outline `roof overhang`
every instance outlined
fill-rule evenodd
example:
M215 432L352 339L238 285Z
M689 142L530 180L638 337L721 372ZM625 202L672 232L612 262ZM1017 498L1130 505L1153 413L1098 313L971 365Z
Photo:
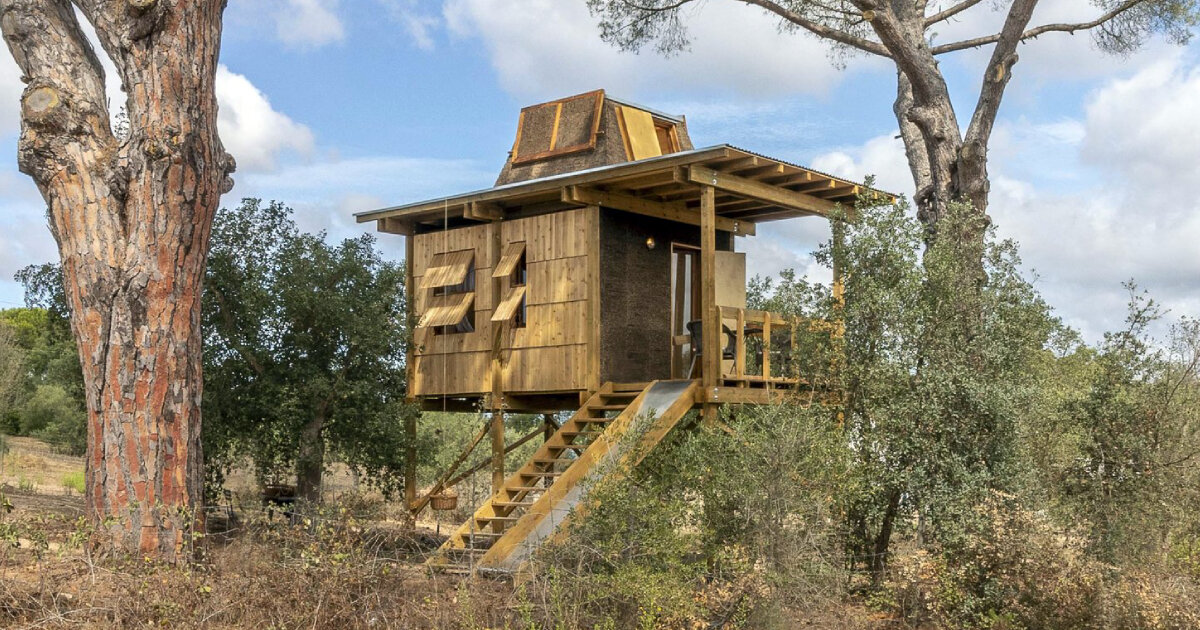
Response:
M891 202L896 196L863 185L727 145L716 146L524 181L457 195L355 214L358 222L377 221L379 230L404 234L502 219L509 209L529 208L560 209L597 205L698 225L701 188L714 187L718 229L741 235L754 234L756 223L806 216L827 216L839 206L851 213L858 196L865 193Z

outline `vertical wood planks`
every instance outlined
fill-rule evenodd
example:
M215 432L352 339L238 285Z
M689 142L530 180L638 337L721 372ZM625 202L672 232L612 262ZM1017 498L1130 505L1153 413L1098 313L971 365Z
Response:
M599 389L601 382L601 360L600 281L600 206L593 205L586 208L586 222L587 226L586 247L588 262L587 285L588 307L587 330L589 334L587 353L588 359L586 373L587 390L594 392Z

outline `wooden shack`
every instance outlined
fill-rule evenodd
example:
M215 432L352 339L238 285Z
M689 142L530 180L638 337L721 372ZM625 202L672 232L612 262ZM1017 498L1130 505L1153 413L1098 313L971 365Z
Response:
M428 409L491 409L495 498L447 544L451 549L474 548L480 532L493 532L486 552L493 566L512 566L516 547L536 534L545 516L559 509L588 467L579 463L602 448L586 445L617 437L635 413L666 413L649 433L659 440L687 411L698 405L711 417L719 403L769 403L801 380L771 364L770 344L795 323L775 314L746 310L744 251L758 230L777 220L829 216L839 204L852 207L861 185L728 145L693 148L684 119L618 100L598 90L522 109L515 139L495 187L361 213L359 222L375 222L379 231L405 236L414 337L409 354L408 395ZM549 412L577 410L520 472L504 477L503 411ZM748 336L762 340L757 354L746 351Z

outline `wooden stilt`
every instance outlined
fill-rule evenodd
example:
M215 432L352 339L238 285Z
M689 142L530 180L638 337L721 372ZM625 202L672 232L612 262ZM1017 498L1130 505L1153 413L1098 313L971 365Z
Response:
M406 441L404 485L405 504L409 509L413 508L417 498L417 481L416 477L417 459L416 445L417 437L417 412L411 411L405 419L405 435Z

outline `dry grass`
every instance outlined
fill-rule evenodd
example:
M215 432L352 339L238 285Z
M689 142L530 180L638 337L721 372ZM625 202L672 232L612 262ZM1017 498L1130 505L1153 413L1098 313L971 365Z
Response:
M394 516L403 511L372 493L355 492L351 477L335 477L336 498L323 510L292 522L260 512L251 476L234 478L236 517L229 532L210 535L201 540L199 561L187 567L170 567L133 558L98 558L87 550L91 531L83 516L83 499L58 481L83 467L80 459L57 455L36 440L12 437L3 472L4 492L15 509L0 518L0 628L121 628L144 627L197 628L347 628L512 629L615 627L584 616L556 614L574 606L563 597L577 598L586 592L571 594L566 587L538 577L518 587L506 580L474 579L431 572L421 563L440 541L430 529ZM742 627L880 628L864 609L832 600L826 610L770 610L771 624ZM724 598L715 584L696 589L696 598ZM33 480L32 491L19 491L19 479ZM443 534L457 523L443 521ZM217 509L209 522L222 523ZM586 580L570 584L586 590Z

